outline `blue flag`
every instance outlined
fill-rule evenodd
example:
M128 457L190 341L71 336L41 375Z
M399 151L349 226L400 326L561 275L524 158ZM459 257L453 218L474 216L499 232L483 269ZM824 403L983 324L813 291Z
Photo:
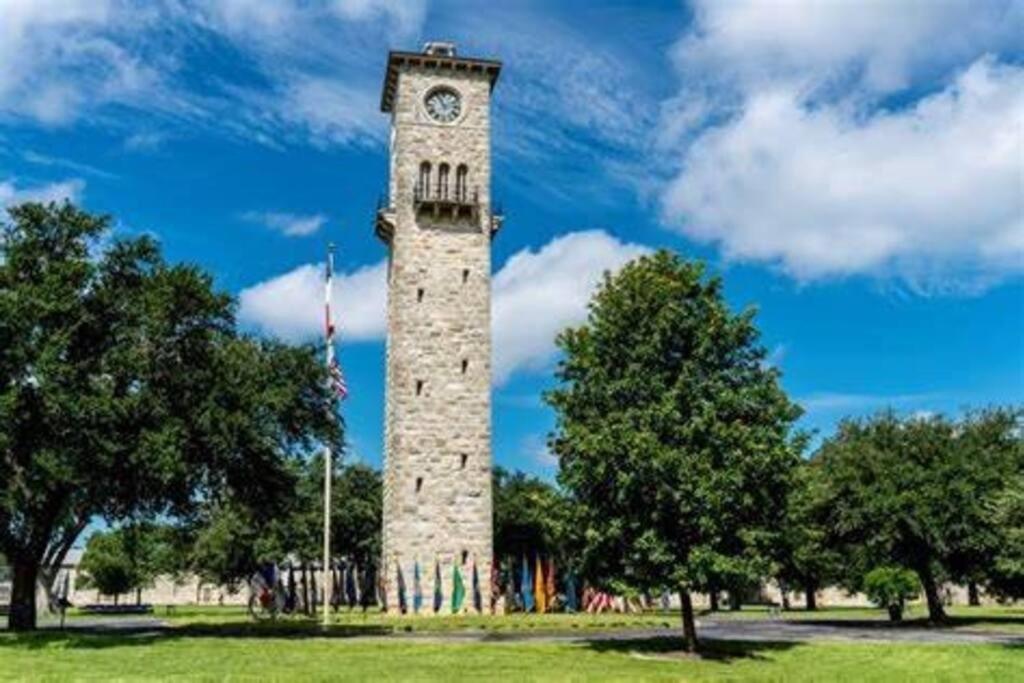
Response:
M535 606L533 590L533 581L528 562L524 554L522 562L522 571L521 588L524 607L524 611L529 612L533 611Z
M565 582L566 603L567 611L574 612L578 611L577 593L576 586L576 581L573 573L569 572L566 577Z
M436 613L440 612L443 602L443 594L441 572L439 561L435 561L435 568L434 606L434 612Z
M414 613L418 614L423 604L423 597L421 581L421 574L419 565L417 560L414 566L414 583L413 606Z

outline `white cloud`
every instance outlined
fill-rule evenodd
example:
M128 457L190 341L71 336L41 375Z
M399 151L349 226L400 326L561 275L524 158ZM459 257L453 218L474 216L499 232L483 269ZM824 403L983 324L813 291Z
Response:
M379 104L375 91L354 88L335 79L303 77L296 77L291 80L283 94L285 105L280 109L281 117L292 125L306 129L311 141L322 146L330 143L339 144L383 139L383 120L378 110Z
M109 31L115 28L129 35L145 26L147 13L126 3L116 3L111 0L0 0L0 92L0 113L32 119L47 125L65 124L75 119L91 102L114 103L138 103L145 92L149 106L160 107L161 98L156 95L157 71L130 45L111 36Z
M324 273L322 267L308 263L287 273L242 290L239 295L239 318L242 322L287 341L297 342L311 340L324 331ZM343 341L364 341L382 338L385 332L386 280L386 261L375 265L359 268L351 273L336 275L332 295L332 314Z
M312 142L322 145L382 140L386 120L377 113L374 100L379 90L381 44L407 39L418 31L425 16L425 2L389 0L224 0L214 3L186 0L150 3L139 0L0 0L0 117L60 126L82 119L128 128L181 126L190 132L200 127L274 146L286 142ZM245 66L236 73L210 73L191 57L225 47L225 43ZM160 142L151 136L129 138L128 149L150 148ZM191 77L202 68L204 78Z
M526 249L515 254L493 278L492 311L494 384L502 384L516 371L541 369L550 363L555 354L554 338L562 329L585 320L588 302L604 271L615 271L630 260L650 250L641 245L622 242L605 232L595 230L572 233L556 238L536 252ZM239 320L262 331L290 341L308 340L321 333L323 324L322 310L324 290L322 268L309 264L243 290L240 294ZM335 318L345 339L356 341L382 339L386 331L386 261L337 277L333 294Z
M0 207L7 207L26 202L38 202L47 203L68 200L74 203L79 202L85 187L85 181L76 178L49 184L29 187L18 187L13 179L0 182Z
M860 273L898 275L919 291L980 289L1006 275L1024 270L1024 206L1021 122L1024 118L1024 69L985 58L959 75L947 88L903 109L860 116L840 106L809 107L787 89L751 93L739 116L703 133L684 154L682 170L663 195L665 219L680 232L699 241L719 243L728 258L772 262L800 280Z
M261 224L286 236L295 237L302 237L314 234L320 230L327 220L326 216L322 214L305 215L277 212L248 212L243 215L244 220Z
M97 167L70 159L42 154L31 150L22 151L21 157L27 162L43 166L63 167L72 171L108 179L117 178L116 174L111 173Z
M794 399L809 413L833 413L850 412L862 414L884 409L910 406L931 403L942 398L942 394L928 393L894 394L890 395L882 394L867 394L836 392L819 392Z
M993 0L982 4L971 0L913 0L856 2L851 0L730 0L699 0L695 1L695 28L677 44L673 54L683 73L697 80L738 81L756 88L782 79L813 88L841 81L852 81L872 91L885 92L902 89L915 77L941 72L959 63L970 62L986 52L1014 45L1018 40L1024 14L1024 4L1017 0Z
M399 34L410 34L420 30L426 14L426 0L334 0L331 6L334 12L344 19L352 21L365 21L383 17L393 22Z
M605 271L615 271L627 262L650 250L640 245L622 242L602 230L572 233L556 238L536 252L527 249L514 254L494 277L492 301L493 368L495 384L501 384L517 369L541 369L550 363L555 353L554 338L565 327L582 322L586 316L589 299Z
M168 137L165 133L150 131L139 132L128 135L125 139L123 145L126 150L134 152L148 152L157 150L167 141Z

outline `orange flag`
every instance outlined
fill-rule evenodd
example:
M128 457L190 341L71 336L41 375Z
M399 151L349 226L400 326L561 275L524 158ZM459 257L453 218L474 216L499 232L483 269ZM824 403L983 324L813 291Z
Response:
M546 568L545 585L545 590L546 604L549 608L552 607L556 596L556 589L555 570L553 560L549 558Z
M547 611L547 600L546 596L542 562L538 553L536 560L536 567L534 579L534 592L536 604L536 609L537 613L543 613Z

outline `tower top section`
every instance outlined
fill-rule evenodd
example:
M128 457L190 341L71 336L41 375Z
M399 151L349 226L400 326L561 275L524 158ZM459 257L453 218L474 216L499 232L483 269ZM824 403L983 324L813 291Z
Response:
M414 67L441 72L479 74L488 77L492 90L496 82L502 65L500 61L488 59L457 56L456 46L453 42L432 41L425 44L422 52L390 51L383 85L380 108L382 112L391 113L393 105L399 73L403 68Z

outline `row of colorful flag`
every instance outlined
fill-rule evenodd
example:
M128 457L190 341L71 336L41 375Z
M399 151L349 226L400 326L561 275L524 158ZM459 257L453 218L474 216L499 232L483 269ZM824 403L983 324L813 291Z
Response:
M456 565L453 569L450 608L451 613L458 613L462 611L466 595L466 588L460 567ZM418 560L414 563L411 608L412 613L419 614L424 608L424 596L421 566ZM433 576L433 593L432 608L435 613L441 612L444 605L444 595L440 560L435 560ZM483 613L483 601L477 564L474 559L471 569L472 606L475 611ZM404 614L410 612L407 584L400 564L396 576L398 604L400 612Z
M519 562L510 559L504 564L509 574L502 582L502 563L496 557L491 567L491 604L487 607L493 612L500 596L505 595L507 609L540 613L558 610L578 611L580 605L577 581L572 572L567 572L559 580L553 559L535 556L532 561L524 555ZM433 567L433 587L431 604L427 604L424 588L425 572L418 560L413 564L411 592L404 571L400 564L394 569L399 612L418 614L426 610L440 613L445 606L445 594L440 560L436 560ZM452 570L449 612L456 613L462 612L466 596L466 589L462 566L455 565ZM478 566L474 559L470 569L471 581L472 609L483 614L484 608ZM381 587L381 602L386 605L386 589Z

